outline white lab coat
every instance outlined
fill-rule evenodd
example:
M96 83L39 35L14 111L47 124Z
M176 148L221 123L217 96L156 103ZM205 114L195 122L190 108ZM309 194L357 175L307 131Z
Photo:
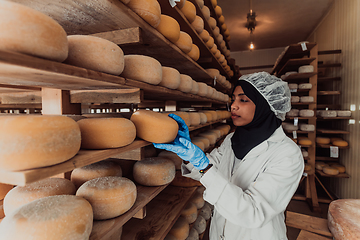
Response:
M229 134L219 148L214 149L207 157L213 165L203 176L190 164L182 165L182 171L183 175L200 181L206 189L203 196L205 200L215 206L210 228L210 240L220 240L223 234L226 240L279 240L287 239L284 218L284 212L297 188L304 169L304 161L299 147L289 138L285 134L280 126L269 138L254 148L241 160L236 159L231 146L231 138L233 133ZM237 163L234 169L234 162Z

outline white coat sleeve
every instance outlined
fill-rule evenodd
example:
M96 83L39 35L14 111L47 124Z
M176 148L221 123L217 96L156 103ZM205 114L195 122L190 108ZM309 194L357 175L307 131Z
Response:
M242 227L251 228L257 228L261 227L270 221L275 216L284 211L290 201L298 186L299 181L302 175L304 166L304 160L298 147L288 143L281 147L286 150L276 152L278 153L271 157L275 158L264 171L258 175L257 179L244 191L239 187L225 179L219 171L215 168L211 168L201 179L201 183L205 186L206 190L204 194L204 199L215 206L216 210L229 221Z

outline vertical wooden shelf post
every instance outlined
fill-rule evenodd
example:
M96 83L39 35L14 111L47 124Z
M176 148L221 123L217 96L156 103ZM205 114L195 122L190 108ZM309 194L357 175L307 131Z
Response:
M42 88L42 114L45 115L54 115L73 114L80 115L81 113L81 104L72 104L70 101L70 91L66 90L47 88Z

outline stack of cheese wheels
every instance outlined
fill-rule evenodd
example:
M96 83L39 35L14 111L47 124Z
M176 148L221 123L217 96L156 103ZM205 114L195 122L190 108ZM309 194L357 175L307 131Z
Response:
M48 16L44 14L26 6L8 1L0 1L0 43L1 41L0 50L6 50L13 51L61 62L65 60L68 55L68 48L67 35L63 28L54 20Z
M203 97L207 96L208 87L206 86L209 86L205 83L201 82L198 83L199 87L199 90L197 94L198 95Z
M321 144L329 144L330 142L330 138L326 137L316 137L316 143Z
M160 24L161 18L161 9L160 5L157 0L130 0L130 2L126 5L131 9L148 23L153 27L155 28Z
M142 55L125 55L124 58L125 66L123 71L121 75L122 77L140 81L155 85L159 84L162 80L162 67L159 61L151 57L146 56Z
M192 139L192 143L198 147L203 151L205 151L205 146L204 142L199 139Z
M8 192L4 199L4 209L5 215L9 215L13 212L18 208L28 203L38 199L50 196L59 195L75 195L76 189L74 185L70 180L61 178L48 178L29 184L25 186L17 186Z
M197 218L198 214L198 210L196 206L192 202L188 202L185 206L183 210L182 210L180 215L186 219L189 224L194 223Z
M337 175L339 174L339 170L337 168L330 166L323 166L322 170L325 174L332 175Z
M179 40L180 34L180 26L177 21L173 18L169 16L162 14L160 23L156 28L157 30L169 40L173 43L177 42Z
M193 80L189 75L184 74L180 74L180 84L178 88L176 89L178 90L186 93L190 92L192 88Z
M201 186L201 183L198 181L191 178L186 177L182 176L181 170L177 170L175 174L175 178L174 179L171 183L172 186L183 187L190 187Z
M212 212L212 210L209 204L210 203L205 202L205 203L199 214L199 215L203 217L206 221L210 219Z
M199 240L199 234L196 230L195 228L191 228L189 232L189 236L185 239L188 240Z
M192 90L191 88L190 93L196 95L197 94L199 90L199 86L197 82L194 80L192 82Z
M180 34L179 38L174 44L178 47L185 53L189 53L192 49L193 42L191 36L185 32L181 31L180 30Z
M172 227L169 232L169 235L171 235L175 237L175 239L180 240L184 240L188 237L190 229L189 225L187 221L184 217L180 216Z
M206 42L210 39L210 35L208 31L204 29L199 35L201 39L205 42Z
M162 79L160 83L158 84L161 86L163 86L170 89L177 89L179 86L181 81L180 78L180 74L178 70L174 68L162 66Z
M194 229L197 230L198 233L201 234L206 230L206 221L203 216L199 215L196 220L193 226Z
M190 120L190 126L195 126L200 125L201 119L201 117L199 113L197 112L189 112Z
M0 145L2 150L0 152L0 169L14 171L42 167L52 165L63 162L71 158L79 151L81 142L81 134L78 124L70 118L63 116L41 115L22 115L20 116L4 116L0 117Z
M171 160L167 158L161 157L154 157L152 158L146 158L142 160L135 163L133 167L133 176L135 181L140 184L147 186L161 186L170 183L174 179L175 175L175 163Z
M196 16L194 20L191 24L195 30L198 34L202 33L202 32L204 29L204 21L201 17L197 16Z
M170 151L164 151L166 150L162 151L158 154L158 157L165 158L172 160L174 162L176 170L180 170L181 169L182 161L183 161L177 154Z
M116 44L108 40L101 38L92 36L82 35L72 35L68 37L69 51L68 56L65 62L72 65L82 67L93 70L107 73L116 75L120 75L124 68L124 54L121 48Z
M204 144L204 149L206 149L210 146L210 142L209 138L203 136L199 136L199 135L197 136L192 138L192 141L197 141L195 142L200 141Z
M200 51L197 45L193 44L192 43L192 48L190 52L186 54L189 56L189 57L195 61L197 61L200 57Z
M95 220L109 219L121 215L127 211L132 207L135 202L137 195L136 185L130 180L126 178L122 177L112 176L102 177L90 180L86 182L77 190L76 195L77 196L85 198L91 205L93 210L94 218Z
M3 200L6 195L14 186L14 185L7 184L1 183L0 184L0 200Z
M79 125L81 132L81 148L90 149L97 149L116 148L125 146L131 143L135 140L136 134L136 130L135 126L132 121L125 118L88 118L86 119L82 119L77 122Z
M72 195L58 195L56 196L51 196L35 200L17 209L12 213L4 218L0 225L1 238L8 240L30 239L45 240L49 239L56 240L62 240L67 239L78 240L89 239L92 228L93 218L92 208L89 202L82 198Z
M194 4L189 1L186 1L184 5L181 9L181 11L189 22L191 23L195 20L196 16L196 8Z
M155 143L167 143L173 141L177 135L178 131L178 125L176 121L166 115L156 112L148 110L139 110L133 113L130 120L135 124L137 136L147 141ZM166 132L166 134L162 133Z
M84 183L92 179L109 176L122 176L122 169L120 165L113 161L108 160L104 160L99 162L88 165L83 167L77 168L74 169L71 174L71 180L78 189L83 183Z
M330 165L332 167L338 169L339 173L345 173L346 171L346 169L344 165L338 163L334 163Z

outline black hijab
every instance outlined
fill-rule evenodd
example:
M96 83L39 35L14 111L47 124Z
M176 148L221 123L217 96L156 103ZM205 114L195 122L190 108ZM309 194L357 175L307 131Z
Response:
M258 91L253 85L246 81L242 80L238 80L233 90L234 91L237 86L241 86L245 94L256 106L254 117L252 121L248 124L244 126L238 126L236 129L234 134L231 139L232 144L232 148L235 154L238 159L243 159L248 152L255 147L270 137L277 128L281 125L282 121L278 118L277 118L266 100Z

